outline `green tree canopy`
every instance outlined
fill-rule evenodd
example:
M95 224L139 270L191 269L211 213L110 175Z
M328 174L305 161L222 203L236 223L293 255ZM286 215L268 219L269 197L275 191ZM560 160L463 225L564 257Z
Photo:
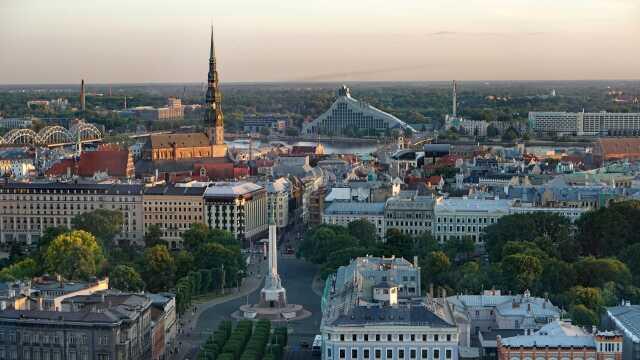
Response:
M502 262L501 266L506 285L515 291L522 292L528 289L532 289L534 285L538 281L543 269L541 261L536 257L524 254L516 254L505 257Z
M357 239L359 245L363 247L369 247L374 246L378 239L377 233L377 229L375 225L364 219L354 221L350 222L347 227L350 235L356 239Z
M175 279L175 262L169 251L165 245L156 245L145 250L144 254L145 266L144 277L148 290L152 292L166 291L173 287Z
M94 235L101 243L105 247L110 247L115 236L121 232L123 221L123 214L119 211L102 209L98 209L93 211L80 214L75 216L72 220L72 228L79 230L83 230Z
M584 286L601 287L606 283L612 281L624 285L631 283L631 273L625 264L618 260L613 258L602 258L586 257L581 259L574 264L574 268L577 276L577 282Z
M109 279L110 287L113 288L124 291L131 291L136 292L140 291L144 289L144 283L139 273L132 267L125 265L118 265L113 269L109 275Z
M162 230L159 225L153 224L148 227L144 236L144 242L146 247L152 247L159 244L166 244L162 239Z
M576 222L578 231L576 237L582 248L584 255L590 255L598 257L615 256L620 253L624 248L633 244L640 243L640 201L634 200L611 204L608 208L601 208L582 215Z
M96 275L104 260L102 249L92 234L82 230L76 230L59 235L51 242L46 252L45 257L46 268L50 273L59 274L67 279L76 280L83 280Z
M30 279L38 274L38 269L39 267L35 260L31 258L25 258L20 260L15 263L0 270L0 281L12 281Z

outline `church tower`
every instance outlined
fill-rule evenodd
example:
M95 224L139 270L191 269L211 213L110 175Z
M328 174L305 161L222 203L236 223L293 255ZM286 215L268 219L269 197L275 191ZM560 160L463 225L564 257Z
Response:
M205 123L210 145L224 145L224 121L221 106L221 93L219 89L219 79L216 67L215 46L214 48L213 26L211 29L211 39L209 65L208 82L206 94Z

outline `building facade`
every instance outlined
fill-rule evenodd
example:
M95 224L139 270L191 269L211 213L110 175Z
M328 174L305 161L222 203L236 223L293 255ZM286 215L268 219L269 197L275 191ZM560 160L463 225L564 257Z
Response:
M1 237L0 242L4 243L18 241L30 244L38 241L46 228L60 226L71 228L71 221L74 216L99 209L121 211L123 215L122 231L115 240L129 240L134 242L143 243L143 186L126 184L65 183L61 182L33 183L18 183L6 182L0 184L0 231Z
M567 112L529 112L529 124L530 128L539 133L578 135L631 135L640 134L640 113L611 113L603 111L590 113L584 112L573 113Z
M385 203L381 202L345 202L340 201L331 203L324 211L323 218L323 224L339 225L347 227L351 222L359 220L365 220L372 224L376 227L376 233L380 239L384 239L385 233L385 219L384 217Z
M158 226L162 232L162 239L166 241L169 249L182 249L182 234L186 231L190 229L193 224L198 223L204 224L204 205L203 195L206 187L178 187L170 185L145 188L143 196L144 208L144 230L146 234L150 226Z
M384 229L385 232L391 229L398 229L401 233L413 236L432 232L432 224L434 213L434 205L437 200L430 196L419 196L415 195L410 197L396 197L390 198L385 202L384 215L385 220Z
M605 328L611 330L615 330L621 334L623 338L622 357L625 360L636 360L640 358L640 329L637 324L640 324L640 305L632 305L626 303L620 306L612 307L607 308L601 325Z
M262 187L253 183L243 182L219 183L210 183L204 193L204 221L210 228L230 231L236 239L252 241L258 238L267 231L268 227L267 194L266 190Z
M289 197L292 184L287 178L282 177L272 181L270 181L265 184L268 196L268 201L267 205L269 218L274 219L275 223L278 228L285 228L289 223Z
M483 243L483 234L486 227L497 222L500 217L507 215L513 201L496 199L496 200L457 198L438 198L434 206L432 231L436 240L443 242L456 238L457 239L470 238L477 244Z
M403 259L364 257L353 260L349 265L340 267L335 274L327 279L322 301L322 310L321 335L323 340L322 349L322 359L329 360L354 359L409 359L450 360L459 358L458 330L452 321L437 314L422 302L413 300L420 294L420 267Z

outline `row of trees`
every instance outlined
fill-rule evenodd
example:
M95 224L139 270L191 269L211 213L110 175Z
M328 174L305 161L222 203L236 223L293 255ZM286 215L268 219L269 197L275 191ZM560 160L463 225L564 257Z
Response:
M243 320L239 321L234 330L231 321L224 321L220 323L217 330L207 339L198 356L198 360L232 360L236 359L245 360L264 360L282 359L283 349L287 342L287 329L283 327L276 328L271 334L271 323L267 320L260 320L254 323L249 320Z
M376 241L375 226L363 220L353 222L347 227L321 225L306 233L298 254L321 266L323 276L330 274L339 266L347 264L352 258L369 254L377 256L401 256L409 260L419 256L423 283L447 289L449 293L478 293L485 289L496 287L516 294L528 290L539 296L549 296L554 303L569 311L576 322L587 325L596 324L604 306L614 306L623 299L640 302L640 201L626 201L587 213L574 224L560 215L543 213L509 215L501 218L497 223L487 227L485 234L486 257L482 256L471 239L458 239L439 244L428 234L412 237L391 229L387 232L385 242Z
M145 235L145 246L117 245L114 240L122 225L122 212L101 209L76 216L72 221L72 230L61 227L47 228L34 250L23 247L12 249L11 261L0 272L0 280L9 281L25 279L46 273L57 274L69 280L86 280L95 276L109 276L111 287L126 291L139 291L146 290L151 292L176 291L178 311L182 312L188 308L194 296L223 288L227 285L239 285L245 271L245 265L240 250L240 245L230 232L219 230L211 230L201 224L195 225L184 234L184 249L173 254L162 239L160 228L151 226Z

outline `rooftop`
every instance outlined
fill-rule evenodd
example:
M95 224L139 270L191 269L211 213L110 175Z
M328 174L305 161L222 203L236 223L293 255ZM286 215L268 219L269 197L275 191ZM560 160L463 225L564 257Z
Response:
M325 209L324 214L329 215L350 215L348 214L357 215L383 215L384 213L385 203L381 202L368 203L366 202L333 202Z
M461 211L484 212L491 212L502 211L506 213L512 204L512 200L497 199L493 200L462 198L439 198L436 204L435 208L441 211Z
M380 307L374 306L370 307L362 306L353 307L347 314L343 314L337 317L330 325L347 326L388 325L399 326L427 326L443 328L455 328L455 325L447 322L429 310L424 306L414 306Z
M238 197L247 195L255 193L265 189L264 188L254 183L246 182L215 182L210 184L206 189L204 195L205 198L232 197Z
M607 308L607 313L610 317L614 319L619 327L623 328L625 332L632 336L636 342L640 342L640 305L627 305L625 306L620 306Z

